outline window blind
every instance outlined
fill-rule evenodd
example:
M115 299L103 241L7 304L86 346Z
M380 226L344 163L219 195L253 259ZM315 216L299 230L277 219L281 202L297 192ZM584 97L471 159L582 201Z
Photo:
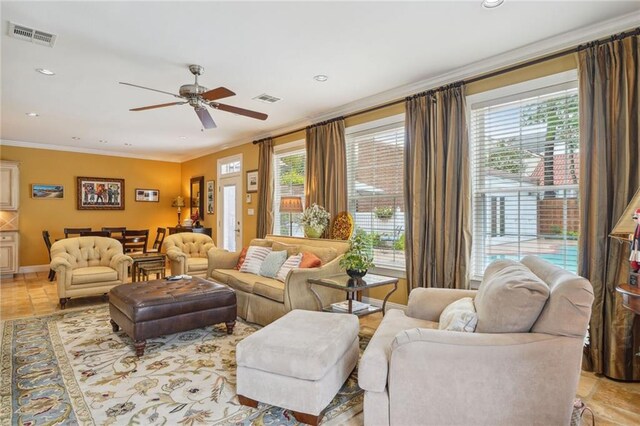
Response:
M306 162L306 152L304 148L288 151L274 154L274 205L273 209L274 213L274 227L273 232L277 235L283 235L304 236L304 230L297 224L301 213L282 213L279 211L280 207L280 201L282 196L300 196L304 205L304 189Z
M346 142L349 210L354 219L355 226L361 228L371 235L374 245L374 262L376 266L404 270L405 266L404 249L404 123L398 123L376 128L349 135Z
M473 237L472 258L472 275L476 278L481 277L487 265L494 260L503 258L519 260L526 255L536 255L570 271L577 271L577 241L579 226L578 193L579 167L578 93L575 81L471 106L470 122L472 154Z

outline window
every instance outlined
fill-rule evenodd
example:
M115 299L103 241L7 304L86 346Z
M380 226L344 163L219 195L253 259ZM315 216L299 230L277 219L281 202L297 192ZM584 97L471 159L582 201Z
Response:
M288 148L274 154L274 205L273 209L274 213L274 227L273 232L277 235L283 235L304 236L304 230L297 224L301 213L294 213L280 212L280 203L283 196L289 196L300 197L304 204L304 192L306 161L306 152L303 143L295 143Z
M226 175L240 172L241 170L241 161L239 160L235 160L220 165L220 174L222 175Z
M576 81L563 82L565 83L540 86L534 90L512 94L506 97L488 99L474 104L470 102L470 126L472 153L473 236L472 259L472 275L476 278L481 277L487 265L498 258L519 259L526 255L536 255L566 269L577 272L577 238L579 227L578 194L579 172L578 97Z
M404 124L396 122L392 124L349 134L346 141L349 211L353 215L355 226L363 229L372 236L374 247L374 263L378 267L404 270L405 265L404 248L404 228L405 224L404 207Z

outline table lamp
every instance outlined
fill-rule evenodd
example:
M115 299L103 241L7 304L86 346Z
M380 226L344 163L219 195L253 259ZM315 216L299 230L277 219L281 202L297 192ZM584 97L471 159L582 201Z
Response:
M172 201L172 207L177 207L178 222L177 227L181 227L181 208L186 206L184 205L186 205L183 197L179 196Z
M290 231L290 236L292 236L292 213L300 213L303 211L302 202L302 198L293 196L283 196L281 198L279 211L282 213L289 213Z
M633 286L639 286L640 274L638 270L638 250L640 243L640 237L638 234L640 231L638 223L635 218L637 217L637 210L640 209L640 189L638 189L609 235L612 238L625 242L631 243L631 267L629 275L629 284Z

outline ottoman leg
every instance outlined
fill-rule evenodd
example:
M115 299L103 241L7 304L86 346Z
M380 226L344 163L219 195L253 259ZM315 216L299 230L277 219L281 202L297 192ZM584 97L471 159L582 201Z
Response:
M231 335L233 332L233 331L236 321L234 320L232 321L225 322L225 323L227 330L227 334Z
M318 415L313 415L305 413L301 413L293 411L293 415L297 421L301 423L305 423L313 426L317 426L322 418L322 414Z
M110 323L112 327L113 332L115 332L119 331L119 325L112 319L110 319Z
M136 356L140 357L144 355L144 351L146 346L146 340L143 340L139 341L135 341L134 344L136 351Z
M258 404L258 401L257 401L241 395L238 395L238 398L241 405L243 405L248 406L253 408L257 408Z

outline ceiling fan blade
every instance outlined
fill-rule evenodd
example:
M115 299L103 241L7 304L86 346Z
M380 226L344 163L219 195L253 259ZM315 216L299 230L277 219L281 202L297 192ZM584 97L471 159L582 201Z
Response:
M152 109L165 107L177 105L181 105L187 103L186 101L181 101L183 102L176 102L161 104L148 106L131 109L129 110L132 111L140 111Z
M207 109L203 107L196 107L194 109L199 118L202 123L203 127L206 129L210 129L215 128L217 127L215 123Z
M182 96L178 95L168 92L150 88L133 84L124 82L119 82L119 84L126 85L143 89L153 91L170 95L178 98L182 98Z
M263 120L266 120L269 115L262 113L250 110L232 106L230 105L212 102L214 103L209 104L214 108L225 111L240 115L246 116L252 118Z
M211 101L228 97L236 95L234 92L224 87L218 87L218 88L210 90L201 94L202 98L208 101Z

